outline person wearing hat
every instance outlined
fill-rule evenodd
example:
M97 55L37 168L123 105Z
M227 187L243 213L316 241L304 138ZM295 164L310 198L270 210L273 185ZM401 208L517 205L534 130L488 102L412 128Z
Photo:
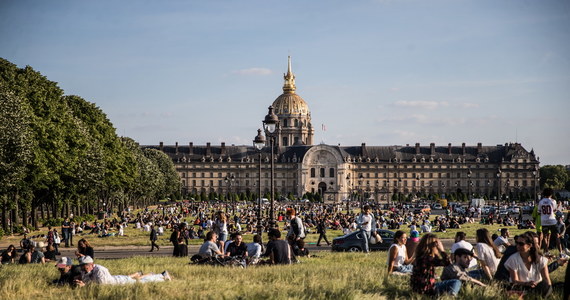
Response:
M156 274L152 273L148 274L142 274L142 272L137 272L130 275L111 275L108 269L105 267L94 263L93 259L89 256L83 256L79 259L82 272L81 279L74 280L74 283L78 286L82 287L88 284L123 284L134 283L138 281L142 283L149 282L166 281L170 281L171 277L168 271L165 271L160 274Z
M20 258L19 263L21 264L34 263L38 263L45 264L45 257L42 251L40 251L43 246L43 242L39 242L38 246L40 250L36 249L36 246L32 245L28 248L28 249Z
M80 278L81 274L81 266L72 264L72 259L68 257L60 257L57 261L55 266L60 273L60 278L53 281L54 284L61 285L67 285L65 284L73 285L75 279Z
M469 266L471 261L474 256L472 251L465 248L458 248L453 254L455 258L454 263L447 266L444 269L441 276L441 281L445 280L456 279L467 282L470 282L484 287L487 285L480 281L470 276L466 270Z

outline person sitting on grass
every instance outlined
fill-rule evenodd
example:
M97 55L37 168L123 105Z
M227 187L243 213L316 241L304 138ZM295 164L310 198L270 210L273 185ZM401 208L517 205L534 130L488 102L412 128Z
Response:
M480 281L470 276L466 270L469 266L472 259L474 255L472 251L464 248L458 248L454 253L454 264L451 264L445 267L442 273L441 278L442 281L453 279L458 279L464 282L470 282L484 287L487 285Z
M241 233L237 232L234 235L233 242L229 244L226 251L225 256L230 257L246 258L248 255L247 247L245 243L243 243L243 238Z
M406 274L411 274L413 269L413 264L414 258L408 256L406 248L407 234L403 231L397 231L394 236L394 242L388 250L388 274L395 272Z
M1 257L1 264L11 264L15 263L17 255L17 251L14 245L9 245L9 246L6 250L2 252Z
M82 270L81 279L75 279L74 284L81 287L91 284L129 284L138 282L142 283L151 282L171 281L171 277L167 270L158 275L153 273L147 274L143 274L139 271L130 275L111 275L108 269L105 267L94 263L93 259L89 256L84 256L80 258L80 266Z
M223 255L216 242L217 242L217 235L214 231L209 231L206 235L205 241L204 242L200 248L198 254L202 256L203 257L212 257L216 255Z
M262 238L259 234L255 234L253 238L253 242L247 244L248 254L249 259L249 264L257 264L261 256L263 251Z
M522 287L523 290L528 292L532 291L541 293L544 298L552 293L552 286L547 265L548 261L546 257L540 255L540 250L535 243L533 237L529 234L519 235L516 241L517 253L510 256L505 265L510 274L510 281L514 287Z
M421 294L432 295L450 294L455 297L459 292L462 284L460 280L456 279L451 279L439 282L436 282L435 269L438 266L446 266L451 263L449 258L445 251L442 242L437 238L435 234L427 233L421 239L416 249L415 258L412 275L410 279L410 283L412 291Z
M266 251L264 255L269 257L268 264L290 264L295 260L293 252L291 246L285 241L281 237L281 232L275 228L271 228L268 233L268 237L270 241L268 242Z
M31 245L25 253L20 257L19 262L20 264L37 263L45 264L45 258L43 252L37 250L35 246ZM43 242L40 242L39 246L43 247Z
M78 248L76 252L75 253L78 258L82 257L83 256L89 256L93 258L94 258L94 249L86 239L80 239L78 242Z

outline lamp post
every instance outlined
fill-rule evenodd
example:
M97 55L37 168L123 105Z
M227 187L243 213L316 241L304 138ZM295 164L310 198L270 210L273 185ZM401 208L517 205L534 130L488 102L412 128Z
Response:
M256 137L254 138L253 143L255 148L259 153L259 167L258 182L259 190L257 208L257 231L260 236L261 236L262 232L262 227L261 206L262 205L261 196L262 191L261 184L261 168L262 154L261 150L262 150L265 144L265 139L263 135L261 133L261 129L258 129L258 133Z
M491 201L489 200L492 200L490 198L491 192L490 187L491 181L489 178L487 181L487 196L488 194L487 200Z
M362 185L363 175L361 174L359 175L358 186L358 191L360 206L362 212L363 206L363 190Z
M507 179L505 190L506 198L508 204L508 201L511 189L510 188L510 179Z
M349 192L348 196L346 200L347 204L347 215L349 214L350 206L350 202L352 195L352 188L350 184L350 176L347 175L346 179L347 181L347 189Z
M501 169L499 168L496 175L497 177L497 187L498 191L497 202L497 208L498 210L500 206L501 190Z
M226 186L228 186L228 192L230 197L229 201L230 200L232 204L232 215L235 215L235 204L233 200L235 199L232 194L232 186L235 181L235 178L233 174L230 176L226 176L224 180L225 180ZM226 211L227 213L227 208Z
M275 227L274 210L274 156L274 150L275 138L274 134L279 125L279 120L277 116L273 111L273 106L268 106L268 113L263 121L262 121L266 136L267 136L270 143L271 153L271 172L270 177L271 181L270 186L271 191L270 212L270 219L269 221L271 229Z
M471 183L472 185L471 178L472 172L470 168L469 167L467 174L468 180L467 184L468 182L468 195L467 199L469 203L470 200L471 194Z
M537 167L535 167L535 168L532 172L534 181L533 182L533 201L536 201L538 197L537 196L537 177L538 173L537 171Z

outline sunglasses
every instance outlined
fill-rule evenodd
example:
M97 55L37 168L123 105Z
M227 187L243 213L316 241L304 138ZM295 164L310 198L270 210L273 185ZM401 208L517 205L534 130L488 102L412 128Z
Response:
M527 244L528 243L522 242L516 242L516 245L521 246L523 246Z

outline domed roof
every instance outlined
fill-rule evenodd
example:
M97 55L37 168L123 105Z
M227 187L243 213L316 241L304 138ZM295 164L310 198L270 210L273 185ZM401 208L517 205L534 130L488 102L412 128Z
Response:
M284 93L275 99L272 105L273 105L275 114L279 115L288 114L294 114L309 115L309 108L306 102L298 95L294 93Z
M307 104L300 96L295 93L296 88L295 83L295 77L291 69L291 59L289 55L288 60L288 69L286 74L284 74L284 78L285 82L283 88L283 94L276 98L272 105L274 109L275 114L279 115L288 114L295 114L308 115L310 114L309 109Z

